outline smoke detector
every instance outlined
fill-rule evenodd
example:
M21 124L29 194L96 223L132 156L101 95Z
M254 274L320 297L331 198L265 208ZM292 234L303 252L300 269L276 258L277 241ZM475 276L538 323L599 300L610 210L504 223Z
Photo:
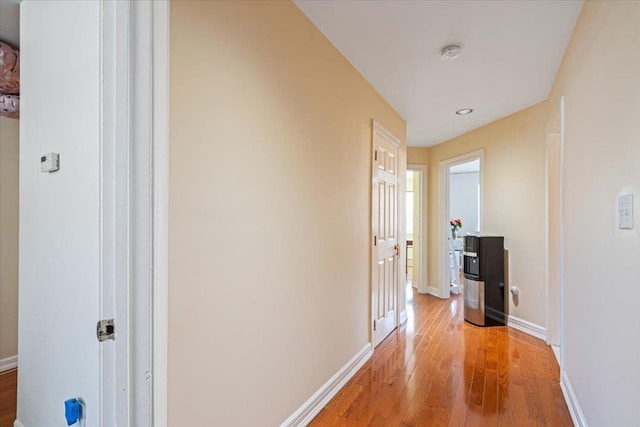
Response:
M441 58L447 60L452 60L458 58L461 54L462 49L462 45L460 44L451 44L453 45L448 45L441 49Z

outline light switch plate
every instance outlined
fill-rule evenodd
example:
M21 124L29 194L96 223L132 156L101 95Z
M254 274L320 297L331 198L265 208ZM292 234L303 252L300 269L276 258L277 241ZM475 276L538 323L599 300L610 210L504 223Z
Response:
M58 171L60 167L59 157L59 153L48 153L40 157L41 171L45 173L50 173Z
M618 197L618 229L633 229L633 194L626 194Z

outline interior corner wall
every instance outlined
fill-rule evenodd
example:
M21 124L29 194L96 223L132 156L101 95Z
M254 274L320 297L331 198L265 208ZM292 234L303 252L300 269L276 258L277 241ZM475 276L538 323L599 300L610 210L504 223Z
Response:
M0 360L15 356L18 352L18 267L19 183L19 120L0 117Z
M430 148L426 147L407 147L407 163L412 164L429 165L430 153Z
M439 162L480 149L484 149L482 211L484 215L484 234L505 236L505 248L508 252L508 285L516 285L520 290L520 304L516 307L510 298L509 314L543 327L546 323L545 270L545 226L546 220L545 199L545 129L548 119L547 102L542 102L522 111L430 148L429 207L428 253L429 259L429 287L439 288L439 280L443 254L439 246L443 233L449 233L448 218L441 218L440 188L441 182Z
M372 118L402 141L399 164L406 165L405 123L292 2L229 2L171 1L170 104L169 298L168 425L280 425L370 341L370 300L371 156ZM404 184L401 180L399 205L404 205Z
M640 125L640 49L628 47L640 45L640 2L608 1L586 1L551 93L549 103L557 109L560 97L565 96L564 200L565 256L565 371L588 424L592 426L636 425L640 416L639 396L640 370L634 368L640 358L640 320L637 303L640 299L637 264L640 259ZM617 197L624 194L633 194L635 208L633 229L617 229Z

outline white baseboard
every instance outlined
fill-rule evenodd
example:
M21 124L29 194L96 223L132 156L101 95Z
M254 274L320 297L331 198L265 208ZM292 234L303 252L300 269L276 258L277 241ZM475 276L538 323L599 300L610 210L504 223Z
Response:
M576 427L588 427L585 417L581 409L580 405L574 392L568 377L566 371L562 371L561 376L560 383L561 389L568 407L571 417L573 422Z
M429 294L437 297L440 298L440 292L439 288L437 288L429 286L428 288L427 286L427 294Z
M317 391L297 410L286 420L281 425L281 427L289 427L306 426L346 384L373 354L373 348L371 343L366 345Z
M25 427L20 421L16 420L14 422L14 427Z
M508 326L530 335L541 340L546 341L546 328L519 318L509 315L508 318Z
M405 310L400 313L400 326L404 325L408 321L408 317L407 310Z
M18 364L18 356L16 355L17 356L13 356L3 359L0 360L0 372L4 372L13 369L17 368Z

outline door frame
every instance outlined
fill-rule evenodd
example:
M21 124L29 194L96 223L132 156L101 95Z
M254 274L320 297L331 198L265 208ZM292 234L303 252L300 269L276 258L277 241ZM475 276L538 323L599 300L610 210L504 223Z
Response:
M439 162L440 176L440 195L439 199L440 209L440 219L438 228L438 232L440 236L439 246L440 271L438 276L439 284L437 296L444 299L450 298L450 276L449 259L444 252L448 253L448 242L449 234L442 231L449 228L450 213L449 200L450 185L449 168L453 166L477 159L480 159L480 172L479 176L480 184L480 216L479 221L481 234L484 230L485 207L484 198L485 191L484 186L484 149L480 149L451 158L443 160Z
M547 331L552 323L559 323L559 340L560 352L559 363L561 374L564 369L564 354L565 342L564 314L565 282L564 275L565 265L564 198L564 175L565 167L564 158L565 136L565 98L561 96L558 105L559 109L552 115L546 130L545 149L545 232L545 292ZM559 298L559 312L555 313L550 309L551 299L550 289L551 283L549 257L551 251L549 237L550 226L549 209L549 185L550 181L549 170L549 147L551 135L559 135L559 234ZM545 341L550 344L549 335Z
M428 210L428 166L419 164L407 164L407 170L420 171L420 196L419 215L420 221L419 225L420 243L419 250L420 258L419 263L420 267L420 271L417 291L422 294L428 293L428 244L427 246L428 236L427 218ZM404 208L406 209L406 202Z
M169 0L146 2L131 0L116 2L102 0L102 88L102 173L101 204L102 218L101 245L102 249L101 318L114 318L116 323L116 338L113 345L101 345L101 425L165 427L167 423L168 249L168 141L169 47Z

